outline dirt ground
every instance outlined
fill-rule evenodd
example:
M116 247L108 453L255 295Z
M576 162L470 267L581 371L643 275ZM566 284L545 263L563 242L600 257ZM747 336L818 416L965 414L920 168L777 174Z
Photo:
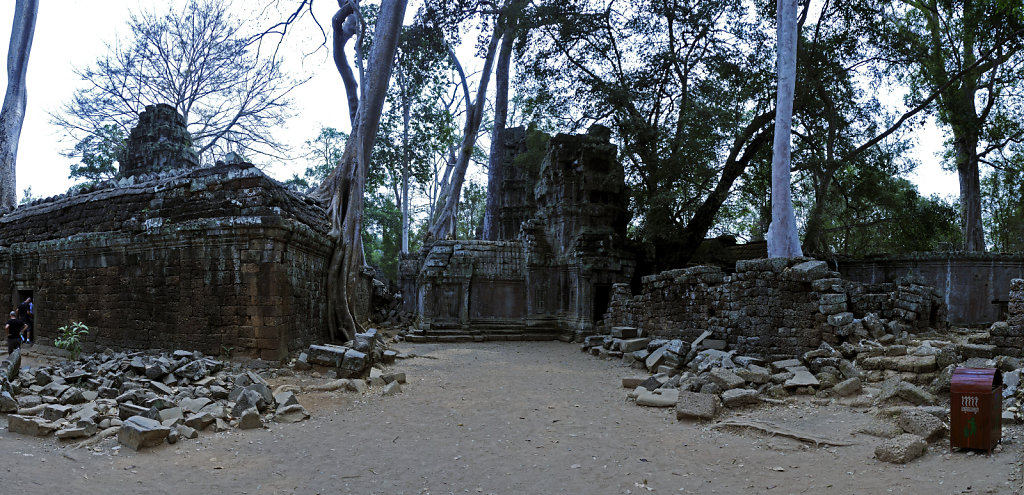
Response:
M709 424L676 421L674 410L639 407L628 401L619 380L638 371L581 353L577 345L552 341L464 344L403 344L397 348L422 356L400 361L393 369L409 375L403 393L389 397L338 392L298 394L313 418L300 424L272 424L264 430L203 432L199 438L137 452L119 448L115 439L107 439L93 450L64 448L55 438L40 439L7 434L5 417L0 416L0 492L21 494L84 493L288 493L427 494L474 493L515 494L764 493L911 494L1019 493L1024 427L1004 426L1002 451L990 457L964 452L948 453L948 443L933 444L926 456L902 467L873 460L878 438L852 432L874 420L866 410L814 405L808 399L728 413L722 419L755 418L854 444L841 447L813 447L794 440L746 431L715 429ZM272 385L326 383L326 378L302 374L272 381Z

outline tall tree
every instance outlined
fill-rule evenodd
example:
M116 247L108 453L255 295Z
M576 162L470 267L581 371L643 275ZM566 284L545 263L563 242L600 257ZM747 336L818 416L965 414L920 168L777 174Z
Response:
M684 265L711 228L732 187L761 149L770 142L771 116L770 65L760 54L770 49L770 41L750 15L753 4L731 0L693 0L638 2L614 0L608 2L550 1L536 7L536 28L531 30L516 84L525 92L524 113L537 122L549 122L560 131L579 131L596 122L612 127L633 196L634 235L655 245L656 270Z
M892 48L899 65L906 68L906 79L912 90L911 98L937 91L938 97L934 109L939 121L946 126L951 136L947 146L959 177L960 197L964 250L981 252L986 249L982 216L980 166L989 155L1002 149L1008 144L1024 139L1024 125L1012 105L1024 87L1024 26L1019 3L996 0L902 0L893 3L892 12L882 17L890 21L895 38Z
M791 173L790 168L792 120L796 73L797 43L798 34L797 23L797 0L777 0L777 61L778 83L772 165L772 219L767 236L768 256L790 258L802 255L791 195Z
M359 315L354 297L358 294L361 273L366 263L361 242L368 166L376 139L397 48L399 36L407 4L407 0L382 0L376 24L368 63L364 71L360 63L360 74L364 74L361 91L353 91L349 84L355 81L345 80L347 94L359 94L358 102L349 101L355 108L352 130L341 159L319 189L319 195L328 202L328 212L332 227L330 234L335 241L327 276L328 326L333 338L349 341L361 327L360 319L365 319L366 315ZM355 18L358 23L359 10L357 3L346 16ZM335 16L334 28L344 27L347 19L339 21ZM342 0L342 12L345 6L356 2L349 0ZM346 48L335 43L334 50Z
M0 213L17 206L16 183L16 159L27 101L26 74L38 9L38 0L16 0L14 16L7 60L8 83L0 115Z
M429 233L433 239L453 238L457 235L458 207L466 173L472 158L483 117L489 83L498 46L507 26L504 20L509 8L509 0L505 0L498 6L491 2L479 0L466 2L442 2L433 0L427 3L425 22L445 26L446 37L457 31L460 23L475 16L482 16L484 26L492 16L494 26L484 53L484 62L474 99L470 99L468 80L463 67L450 43L446 41L450 58L460 77L466 108L462 140L451 167L450 175L446 172L448 179L435 207Z
M92 66L75 71L86 83L53 119L76 142L100 132L105 125L117 125L127 136L145 105L168 103L184 116L198 152L207 162L228 151L237 151L245 156L278 155L285 149L272 135L288 116L289 92L299 83L283 73L280 58L257 54L258 39L248 35L245 23L233 16L225 0L190 0L184 7L161 14L148 11L132 15L129 25L131 39L109 46L109 51Z
M505 23L495 69L496 89L490 153L488 164L488 176L486 200L483 222L483 240L497 240L499 228L498 219L500 207L501 183L504 174L501 168L503 158L500 151L504 144L504 136L508 117L509 95L509 81L512 51L515 42L522 34L525 18L523 11L527 4L527 0L512 0L500 20Z

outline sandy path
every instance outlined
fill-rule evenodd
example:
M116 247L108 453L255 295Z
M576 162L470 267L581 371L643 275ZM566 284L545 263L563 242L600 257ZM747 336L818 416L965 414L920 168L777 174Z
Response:
M638 407L624 400L627 391L616 387L623 376L634 376L636 371L580 353L576 344L511 342L455 345L407 345L403 349L433 357L400 361L395 369L409 374L404 393L394 396L323 393L299 395L314 418L296 425L272 425L264 431L205 433L198 439L139 452L115 450L115 440L104 441L99 452L59 448L55 440L9 436L0 418L0 451L6 459L0 471L0 492L47 495L67 488L69 493L303 493L412 494L485 493L510 494L729 493L1014 493L1024 431L1018 426L1004 428L1005 450L991 458L963 453L947 454L941 442L923 458L901 467L872 460L877 438L850 433L872 419L866 414L835 406L813 406L808 402L743 411L743 416L771 420L791 427L856 443L847 447L809 447L795 441L753 433L713 430L707 425L677 422L671 410ZM324 381L301 375L281 382Z

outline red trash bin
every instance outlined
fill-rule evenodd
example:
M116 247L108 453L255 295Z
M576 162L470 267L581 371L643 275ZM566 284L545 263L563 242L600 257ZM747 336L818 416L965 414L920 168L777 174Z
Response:
M971 368L957 367L953 374L950 389L950 448L965 448L985 450L990 454L1001 438L1002 386L1002 375L997 369L987 368Z

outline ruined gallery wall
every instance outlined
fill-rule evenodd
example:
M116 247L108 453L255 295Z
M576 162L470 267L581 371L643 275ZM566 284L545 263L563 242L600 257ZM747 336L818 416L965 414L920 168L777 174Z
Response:
M250 164L236 164L184 172L123 179L117 186L19 208L0 221L0 287L34 291L39 338L54 338L58 327L79 320L91 327L87 342L97 346L193 349L216 355L230 349L276 360L291 350L323 337L324 275L330 247L324 211L272 182Z
M643 278L641 295L632 295L627 284L615 284L612 302L603 322L604 327L635 326L654 336L692 341L706 330L712 331L712 338L724 340L741 353L762 356L771 359L782 358L817 348L822 342L837 343L843 340L921 329L934 324L941 325L944 314L941 301L929 288L909 282L887 286L866 286L841 279L821 261L777 258L739 261L736 265L736 273L728 276L717 267L701 266L668 271ZM884 289L891 291L879 294L871 291ZM878 318L866 317L869 312Z
M1017 278L1011 281L1009 295L1008 312L1006 324L993 325L990 331L992 343L1002 348L1009 348L1016 349L1017 353L1008 353L1017 357L1024 355L1024 279Z
M935 287L941 292L948 309L950 323L961 325L986 324L1005 319L1011 278L1024 278L1024 254L948 253L919 253L905 256L890 256L866 259L839 261L838 269L844 278L870 284L888 282L910 275L920 278L924 283Z
M472 324L507 325L521 325L527 313L525 262L522 244L518 242L469 240L463 241L445 240L436 242L426 252L419 275L419 282L416 292L416 304L423 328L461 328Z

